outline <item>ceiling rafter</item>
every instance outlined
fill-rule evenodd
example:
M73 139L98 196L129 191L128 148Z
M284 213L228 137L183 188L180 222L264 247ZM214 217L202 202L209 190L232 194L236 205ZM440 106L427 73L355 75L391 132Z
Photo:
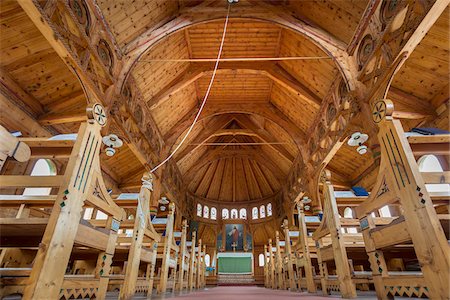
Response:
M265 76L289 91L299 96L299 98L318 109L322 102L321 98L279 65L273 62L221 62L216 74L253 74ZM148 105L150 109L154 109L168 100L175 94L204 76L211 76L214 65L211 63L191 63L187 69L169 84L161 89L157 94L148 101Z

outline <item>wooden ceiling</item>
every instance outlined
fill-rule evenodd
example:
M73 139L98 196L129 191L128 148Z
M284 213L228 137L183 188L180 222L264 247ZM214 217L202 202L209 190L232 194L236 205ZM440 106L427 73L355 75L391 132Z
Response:
M228 203L261 199L280 193L295 160L302 152L311 133L315 131L320 108L339 72L333 59L308 38L272 22L233 17L233 7L221 58L306 57L319 57L310 60L221 62L209 99L197 125L174 157L188 191L199 197ZM3 114L0 123L11 131L20 130L25 136L48 135L76 132L87 102L80 83L18 4L13 0L0 1L1 15L1 106L14 109L14 114ZM167 152L177 146L191 123L204 96L212 74L214 62L162 61L155 60L216 58L223 27L223 18L184 27L163 38L142 55L129 73L165 142ZM394 78L388 95L400 110L425 115L403 121L406 127L416 126L433 120L439 110L448 100L449 50L449 9L447 8ZM95 0L97 7L121 56L126 57L144 40L153 38L152 33L190 8L202 7L206 10L224 6L224 1L108 0ZM351 43L369 1L363 0L350 0L312 1L258 1L288 11L289 15L324 30L333 39L344 45ZM374 161L370 155L361 156L351 147L343 146L329 164L334 179L345 188L358 183L370 189ZM105 171L123 191L135 190L144 167L131 148L126 145L112 158L103 157ZM241 0L236 7L252 9L256 2ZM120 134L120 124L113 124L108 131ZM448 124L441 118L436 126L448 128Z

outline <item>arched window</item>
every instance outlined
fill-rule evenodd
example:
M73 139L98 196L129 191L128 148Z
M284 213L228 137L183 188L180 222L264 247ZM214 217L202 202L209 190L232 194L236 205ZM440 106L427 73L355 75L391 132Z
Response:
M210 213L211 219L216 220L217 218L217 209L214 207L212 207Z
M344 218L347 218L352 219L353 217L353 211L350 207L346 207L344 210Z
M267 205L267 216L272 216L272 205L273 204L269 203Z
M260 207L260 218L265 218L265 207L266 206L262 205Z
M201 217L202 215L202 205L201 204L197 204L197 216Z
M211 263L210 259L210 255L208 254L206 254L205 257L205 263L206 267L210 267L210 263Z
M258 219L258 209L257 207L253 207L252 210L252 219Z
M245 208L241 208L239 212L239 218L242 219L246 219L247 217L247 212Z
M53 163L52 161L45 159L40 159L38 160L37 160L34 166L30 175L33 176L52 176L56 175L56 167ZM51 191L51 188L25 188L23 195L49 195Z
M379 213L381 217L391 217L391 213L389 207L389 206L385 205L387 206L384 206L379 209Z
M422 172L443 172L443 169L438 159L435 155L425 155L419 159L418 166L419 164L419 171ZM446 183L441 183L443 184L426 184L426 187L429 192L441 192L450 193L450 184Z
M259 263L259 267L263 267L265 263L264 256L265 255L261 253L260 255L259 253L258 259Z
M229 219L229 210L224 208L223 210L222 208L222 219Z
M237 219L238 217L238 213L237 209L232 209L231 212L231 219Z
M203 217L205 218L209 218L209 207L205 205L203 209Z

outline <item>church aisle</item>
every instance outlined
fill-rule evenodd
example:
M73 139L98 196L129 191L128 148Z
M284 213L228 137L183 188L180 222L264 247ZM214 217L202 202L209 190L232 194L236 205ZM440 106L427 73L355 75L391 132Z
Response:
M153 296L152 300L172 299L187 300L199 300L197 299L214 300L273 300L296 299L312 300L329 299L342 299L340 295L337 294L326 297L318 295L312 295L305 292L301 293L297 293L286 291L268 289L260 287L252 286L239 287L237 286L228 286L224 287L205 288L206 289L183 295L177 295L175 296L169 293L164 296ZM375 300L376 298L375 293L371 292L365 295L358 295L358 299ZM148 299L143 295L135 295L134 300L142 299ZM398 299L407 299L402 297L398 297ZM111 298L106 299L117 299L110 296ZM406 298L410 300L417 298Z

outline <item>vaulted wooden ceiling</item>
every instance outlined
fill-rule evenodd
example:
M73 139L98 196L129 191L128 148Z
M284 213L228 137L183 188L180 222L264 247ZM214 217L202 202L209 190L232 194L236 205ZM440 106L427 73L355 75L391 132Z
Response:
M310 134L314 131L320 108L336 77L340 76L334 60L309 39L275 23L254 19L233 17L233 6L222 58L305 57L317 57L310 60L221 62L209 99L198 123L174 158L189 192L199 197L227 202L261 199L279 193L296 158L302 153ZM10 108L15 114L2 114L1 124L12 130L21 130L24 135L37 136L76 132L83 117L86 99L79 81L55 52L50 44L16 2L1 0L1 54L0 59L2 107ZM178 145L193 119L203 98L211 76L214 62L162 61L156 60L216 58L224 23L223 17L180 29L163 38L144 53L134 65L130 73L167 147L172 150ZM403 123L408 127L424 124L434 118L448 99L449 49L449 9L447 8L394 78L388 95L399 110L415 114ZM131 53L163 25L181 15L186 8L209 10L225 6L225 1L97 0L95 4L115 43L115 51L125 57ZM332 1L241 1L235 6L242 10L251 9L256 5L271 5L289 12L290 16L324 30L330 38L344 45L350 45L369 1L364 0ZM360 156L354 149L344 145L329 164L334 179L345 187L358 184L370 187L374 180L368 180L375 169L370 155ZM112 158L103 157L106 173L124 190L135 190L144 167L130 147L126 145ZM120 124L112 124L108 131L120 134ZM436 126L449 127L442 117ZM365 128L360 119L358 126Z

